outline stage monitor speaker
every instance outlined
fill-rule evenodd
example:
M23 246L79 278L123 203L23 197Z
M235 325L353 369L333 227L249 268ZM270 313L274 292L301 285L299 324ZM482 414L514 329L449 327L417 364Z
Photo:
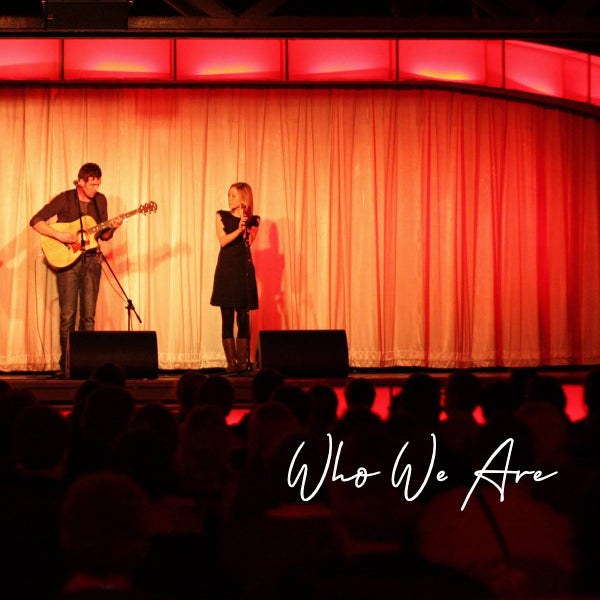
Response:
M262 368L271 368L275 369L285 376L308 377L347 377L349 367L347 338L345 330L289 330L281 331L268 330L259 332L257 348L257 367Z
M128 26L128 18L131 5L130 0L42 0L43 11L46 29L55 30L126 30Z
M129 332L125 331L96 331L88 332L74 331L69 333L67 349L66 366L66 377L73 379L87 379L96 366L109 362L119 365L124 371L127 379L157 378L158 374L158 363L157 340L156 332L150 331Z

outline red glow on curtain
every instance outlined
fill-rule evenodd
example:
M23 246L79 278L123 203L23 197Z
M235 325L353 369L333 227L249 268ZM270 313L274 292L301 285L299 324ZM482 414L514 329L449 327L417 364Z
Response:
M317 40L297 39L288 41L288 62L289 80L294 81L393 81L396 77L396 57L395 40L345 40L339 39Z
M600 364L600 123L595 117L539 104L456 91L386 87L242 86L3 86L0 107L0 169L6 197L18 199L0 204L4 241L0 250L3 284L0 288L0 368L11 371L50 368L58 361L57 305L52 276L39 258L39 240L26 223L43 202L68 186L81 159L98 161L104 171L103 188L116 215L149 200L158 200L158 218L130 220L110 242L115 265L143 308L144 326L158 332L161 368L176 369L223 366L219 311L209 304L219 248L215 234L215 211L227 207L227 188L235 180L250 181L262 223L252 251L259 287L260 309L252 313L252 329L343 329L347 331L351 365L363 368L407 366L446 368L583 364ZM108 286L98 303L97 329L123 329L127 325Z
M17 80L54 81L60 79L60 56L61 42L57 39L7 39L0 39L0 79L7 80Z
M588 95L587 61L589 56L582 53L523 42L513 41L505 41L505 85L507 89L511 89L582 101L587 101Z
M169 81L173 79L173 40L165 39L65 39L64 44L64 80L77 80L106 81L114 80L125 81Z
M285 40L272 39L177 39L176 68L178 81L249 80L256 81L282 81L285 77Z
M497 87L502 87L502 41L496 40L399 40L398 45L398 68L400 80L411 79L429 79L458 82Z

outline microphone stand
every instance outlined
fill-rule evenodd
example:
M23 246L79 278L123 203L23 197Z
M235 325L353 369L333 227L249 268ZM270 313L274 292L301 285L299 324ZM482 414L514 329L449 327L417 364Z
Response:
M114 280L115 280L127 302L125 307L128 312L128 331L132 331L132 312L134 313L137 319L141 325L142 321L134 306L132 300L128 296L116 275L114 271L106 257L100 249L99 245L98 253L100 257L108 267L111 273Z
M250 266L252 263L250 248L250 231L246 224L243 234L243 238L246 254L245 270L246 288L246 305L249 306L250 290ZM247 360L248 367L245 374L248 375L248 370L252 371L253 366L250 359L251 352L250 348L251 336L251 310L247 309L248 317L248 337ZM243 215L247 216L245 204L243 206Z

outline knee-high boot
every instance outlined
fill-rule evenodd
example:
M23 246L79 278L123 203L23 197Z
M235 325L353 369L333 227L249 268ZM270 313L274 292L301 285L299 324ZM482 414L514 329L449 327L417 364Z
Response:
M222 341L227 363L227 372L230 373L238 371L239 369L236 358L236 347L234 338L224 338Z
M249 338L237 338L236 343L236 351L237 363L240 371L247 371L248 367L248 360Z

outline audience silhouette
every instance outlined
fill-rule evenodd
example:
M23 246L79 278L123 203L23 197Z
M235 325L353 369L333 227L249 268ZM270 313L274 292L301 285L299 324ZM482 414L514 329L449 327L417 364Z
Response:
M600 499L600 370L590 371L584 383L587 418L573 424L566 416L564 392L556 379L527 369L515 370L508 380L487 384L473 371L451 373L444 383L426 373L412 374L392 400L385 420L373 411L375 391L369 379L353 377L344 389L347 408L341 415L336 392L325 384L308 389L288 384L276 370L258 371L252 381L252 407L237 425L226 424L236 400L231 380L190 370L177 379L175 409L160 402L137 403L118 365L103 364L78 389L68 415L38 403L32 392L0 384L0 535L4 546L3 587L7 597L90 599L94 598L253 599L473 598L512 597L544 598L600 595L596 571L600 558L598 506ZM475 473L506 440L513 440L509 460L504 449L489 467L558 473L542 482L509 474L504 485L476 479ZM478 407L486 418L483 426L472 416Z

